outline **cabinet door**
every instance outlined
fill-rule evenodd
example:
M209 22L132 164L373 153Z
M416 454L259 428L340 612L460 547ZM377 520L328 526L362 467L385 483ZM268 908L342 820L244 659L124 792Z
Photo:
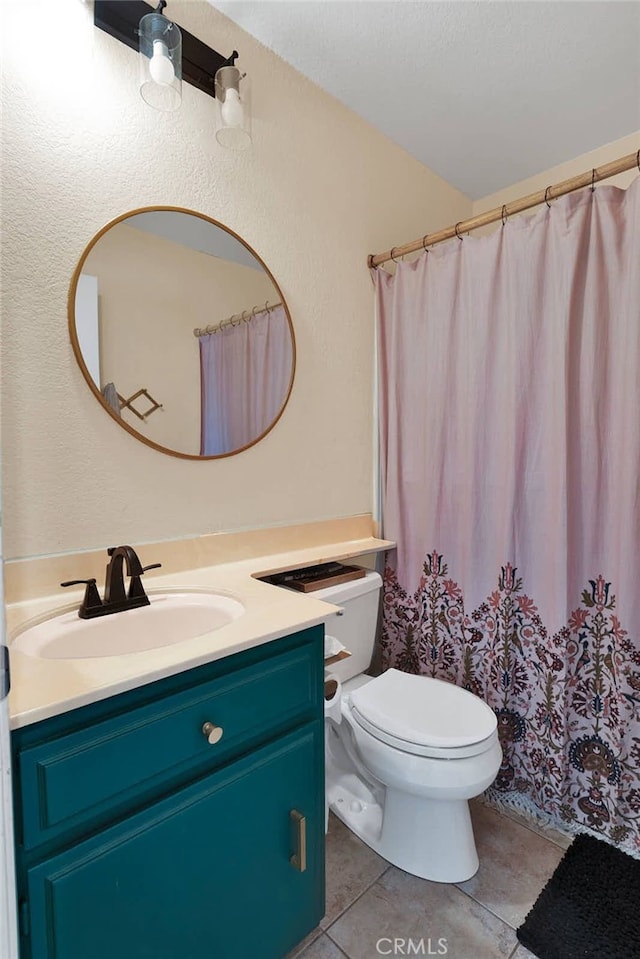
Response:
M316 721L211 775L124 822L28 870L31 959L245 959L283 959L284 955L320 921L324 910L324 839L323 724ZM295 811L306 817L306 871L300 872L289 860L300 852L301 830Z

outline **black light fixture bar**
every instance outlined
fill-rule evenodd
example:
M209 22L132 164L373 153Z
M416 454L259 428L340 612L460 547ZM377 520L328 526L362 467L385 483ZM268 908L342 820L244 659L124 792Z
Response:
M137 51L139 47L138 28L141 18L157 9L140 0L94 0L94 21L95 25L133 49ZM215 98L214 77L220 67L233 65L238 53L234 50L230 57L226 58L186 31L178 24L182 35L182 79L209 95Z

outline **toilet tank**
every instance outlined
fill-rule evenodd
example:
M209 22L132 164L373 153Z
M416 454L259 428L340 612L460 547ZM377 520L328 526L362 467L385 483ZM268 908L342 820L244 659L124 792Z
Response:
M342 608L342 614L331 617L325 624L325 635L335 636L344 647L351 653L350 657L329 666L330 673L343 682L365 671L370 666L375 640L382 580L380 575L373 571L367 571L365 577L312 592L311 596L331 603Z

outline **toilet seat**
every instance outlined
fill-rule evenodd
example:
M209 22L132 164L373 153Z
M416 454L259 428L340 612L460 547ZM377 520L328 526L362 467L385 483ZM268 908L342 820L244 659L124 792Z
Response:
M352 692L349 698L354 721L378 740L407 753L449 759L464 758L480 754L490 748L497 739L497 719L492 709L478 697L454 684L431 678L390 669Z
M409 742L393 736L368 721L352 706L351 715L356 724L379 741L408 754L430 758L447 760L464 759L479 755L489 750L498 739L497 730L485 739L479 742L460 747L437 747Z

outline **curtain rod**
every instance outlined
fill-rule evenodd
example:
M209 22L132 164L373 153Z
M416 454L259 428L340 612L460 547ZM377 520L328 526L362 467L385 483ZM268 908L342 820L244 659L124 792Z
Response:
M254 306L251 311L246 310L239 314L234 314L215 325L211 325L204 328L194 328L193 335L197 337L214 334L229 326L238 326L243 322L247 322L254 318L257 314L266 312L267 314L284 305L280 302L271 305L267 300L263 306L261 305Z
M376 268L383 263L402 255L412 253L457 236L461 239L460 234L501 220L505 221L511 215L525 211L542 203L587 186L593 186L598 182L634 168L636 164L640 171L640 149L635 153L630 154L585 173L570 178L559 183L463 221L452 226L385 252L368 256L367 263L370 268Z

